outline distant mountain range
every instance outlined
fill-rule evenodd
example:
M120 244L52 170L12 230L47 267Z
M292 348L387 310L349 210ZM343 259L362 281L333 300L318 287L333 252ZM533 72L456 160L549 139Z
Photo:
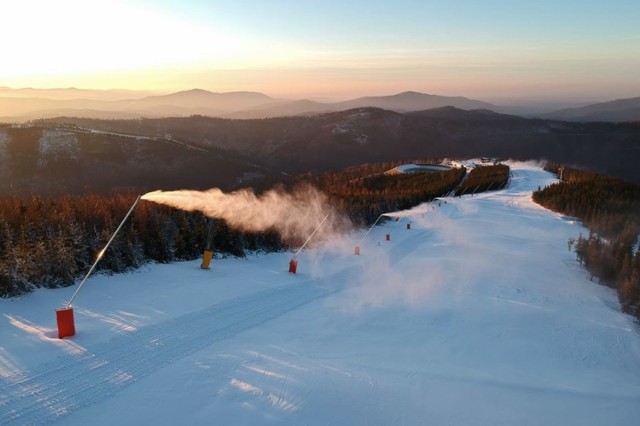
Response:
M615 122L640 120L640 98L625 99L544 113L527 112L527 107L506 107L468 98L443 96L410 91L388 96L370 96L339 102L320 102L306 99L288 100L274 98L258 92L237 92L217 93L196 89L164 95L151 95L147 92L131 91L108 91L76 89L12 89L0 86L0 121L10 122L62 116L114 119L135 118L182 117L196 115L226 118L250 119L319 114L365 107L375 107L401 113L419 111L450 106L464 110L483 109L500 113L572 121L600 121Z
M563 109L547 114L543 114L542 117L551 118L569 121L588 122L600 121L607 122L640 121L640 97L631 98L616 100L608 102L593 104L578 108L569 108Z
M10 96L0 97L0 117L7 119L19 119L26 120L59 116L72 116L98 118L111 118L115 115L120 118L160 117L173 116L205 115L210 116L222 116L234 111L249 109L265 104L277 101L261 93L244 92L215 93L197 89L165 95L156 95L117 100L105 99L104 93L98 93L95 98L71 98L65 97L58 91L46 91L42 94L50 94L58 97L52 98L17 96L15 92ZM79 91L78 94L91 96L93 91ZM28 90L24 95L37 94L32 90ZM8 92L0 90L0 96ZM70 89L75 93L77 89Z
M135 90L125 90L115 89L105 90L69 88L12 88L0 86L0 98L39 98L55 100L89 99L98 100L109 100L136 99L150 96L154 92Z
M500 109L495 105L462 97L449 97L410 92L406 92L391 96L365 97L342 102L326 103L307 100L288 100L276 99L257 92L239 92L217 93L196 89L164 95L156 95L117 100L107 99L105 93L97 91L85 91L73 89L44 90L40 92L36 89L20 89L14 92L9 89L0 90L0 116L9 119L31 119L61 116L72 116L98 118L120 118L159 117L201 115L214 117L247 119L314 114L346 110L361 107L377 107L398 112L406 112L448 106L464 109L484 108L489 109ZM72 98L72 94L86 96L81 98ZM51 96L49 98L35 95Z

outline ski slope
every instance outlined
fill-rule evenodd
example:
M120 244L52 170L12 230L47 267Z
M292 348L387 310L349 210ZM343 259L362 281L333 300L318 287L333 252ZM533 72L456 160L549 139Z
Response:
M298 275L287 274L289 253L256 254L243 259L215 259L209 271L199 269L200 261L148 266L130 274L91 277L74 303L77 336L58 340L54 310L65 305L75 288L41 290L17 299L0 300L0 424L125 425L154 424L425 425L592 425L635 424L640 414L640 327L620 310L614 291L592 282L567 249L567 240L587 231L580 224L533 204L530 192L554 179L534 164L512 163L513 177L507 189L479 195L445 199L391 215L392 219L375 228L361 244L361 256L352 254L364 232L336 238L299 256Z

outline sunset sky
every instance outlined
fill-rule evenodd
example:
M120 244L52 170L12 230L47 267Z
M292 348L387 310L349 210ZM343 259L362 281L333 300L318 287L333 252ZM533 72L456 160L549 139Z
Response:
M346 98L355 96L391 94L409 90L446 95L459 95L490 100L528 98L544 99L602 100L640 96L640 0L593 1L589 0L442 0L395 1L219 0L22 0L2 2L0 9L0 36L3 48L0 64L0 87L49 87L112 88L177 91L196 87L219 92L241 90L261 91L273 96Z

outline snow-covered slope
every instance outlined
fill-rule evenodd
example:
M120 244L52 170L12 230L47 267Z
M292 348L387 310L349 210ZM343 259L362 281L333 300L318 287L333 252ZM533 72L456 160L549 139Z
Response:
M287 274L289 254L254 255L244 259L215 259L211 270L200 270L199 261L151 266L127 275L91 277L75 302L76 337L57 340L54 309L63 306L75 289L42 290L18 299L0 301L0 416L3 424L91 424L95 425L180 424L315 424L580 425L633 424L640 416L640 335L635 321L620 312L614 292L590 281L567 248L567 239L586 231L577 223L541 208L530 201L531 190L554 179L534 165L516 163L509 189L470 197L452 198L394 214L391 220L373 230L362 244L360 257L352 252L364 232L330 242L300 255L297 275Z

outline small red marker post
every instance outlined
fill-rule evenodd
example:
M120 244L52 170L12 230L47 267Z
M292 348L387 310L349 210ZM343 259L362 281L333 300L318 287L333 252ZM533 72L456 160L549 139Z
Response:
M289 265L289 273L296 274L297 272L297 267L298 261L295 259L291 259Z

